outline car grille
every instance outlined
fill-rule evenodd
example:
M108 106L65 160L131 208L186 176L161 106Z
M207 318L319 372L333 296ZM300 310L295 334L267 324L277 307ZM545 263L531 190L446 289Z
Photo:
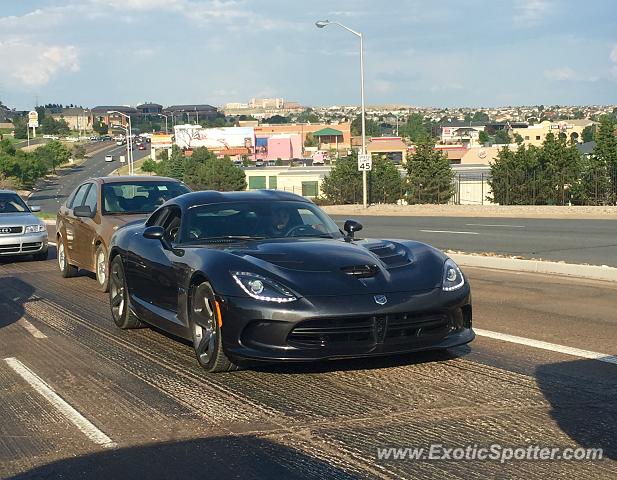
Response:
M19 234L23 233L24 227L22 226L12 226L8 227L4 226L0 226L0 235Z
M298 347L310 347L315 348L341 345L345 344L350 345L386 343L384 344L405 343L446 336L454 327L448 314L439 312L433 313L398 313L366 317L315 319L303 321L289 333L287 340L290 345Z
M29 243L0 245L0 254L7 254L5 255L33 252L35 252L41 249L43 245L41 242L31 242Z

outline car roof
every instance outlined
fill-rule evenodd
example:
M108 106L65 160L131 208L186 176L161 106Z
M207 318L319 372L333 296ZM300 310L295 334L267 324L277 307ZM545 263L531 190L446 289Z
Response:
M89 181L94 181L103 184L109 184L123 182L130 182L134 181L145 182L170 182L183 183L180 180L168 177L157 176L141 175L135 175L131 176L125 175L127 176L115 176L97 177L89 179Z
M230 192L208 191L203 191L187 193L170 200L170 203L176 204L182 207L187 208L197 205L216 203L222 203L244 201L252 202L253 201L299 201L307 203L311 203L311 201L299 195L289 192L274 190L261 189L253 191L234 191Z
M0 193L4 193L17 194L17 192L13 190L1 189L0 188Z

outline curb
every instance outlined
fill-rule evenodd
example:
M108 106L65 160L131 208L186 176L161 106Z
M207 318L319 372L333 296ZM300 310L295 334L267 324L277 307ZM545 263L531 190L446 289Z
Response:
M448 255L461 266L477 267L513 271L538 273L559 275L607 281L617 282L617 268L604 265L600 266L594 265L584 265L563 263L535 260L516 259L466 254L453 253Z

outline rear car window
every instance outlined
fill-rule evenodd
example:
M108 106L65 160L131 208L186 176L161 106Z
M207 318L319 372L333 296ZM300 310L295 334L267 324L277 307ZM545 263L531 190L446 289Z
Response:
M103 184L102 197L102 207L103 214L134 214L151 213L168 200L191 191L183 184L178 182L166 181L159 182L151 181L128 181L126 182L120 182Z

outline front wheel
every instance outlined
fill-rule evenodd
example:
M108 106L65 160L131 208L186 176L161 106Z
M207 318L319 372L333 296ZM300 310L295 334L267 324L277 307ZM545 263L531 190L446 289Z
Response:
M197 359L200 365L209 373L232 371L238 368L224 353L222 343L220 310L217 305L213 289L208 282L204 282L192 288L189 305L189 317L193 339L193 343Z
M132 313L129 307L128 296L128 289L122 261L120 255L114 257L111 263L109 283L109 294L111 311L114 322L120 329L127 329L140 328L144 325L135 314Z

